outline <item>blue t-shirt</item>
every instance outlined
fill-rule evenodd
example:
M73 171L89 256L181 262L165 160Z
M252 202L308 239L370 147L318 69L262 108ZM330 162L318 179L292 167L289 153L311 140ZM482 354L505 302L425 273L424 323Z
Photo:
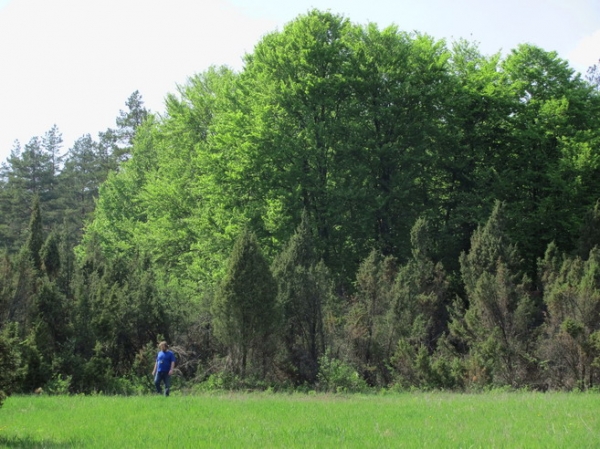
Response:
M159 351L157 357L157 372L166 372L170 371L172 362L175 362L175 357L172 351L168 350L166 352L162 351Z

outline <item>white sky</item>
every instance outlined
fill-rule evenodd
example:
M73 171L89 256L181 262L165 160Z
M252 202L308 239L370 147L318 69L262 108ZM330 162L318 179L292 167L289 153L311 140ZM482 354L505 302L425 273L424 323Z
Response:
M163 98L190 76L214 65L225 64L241 70L243 55L252 51L261 36L277 29L313 7L342 14L355 23L377 22L382 28L393 23L407 31L417 31L450 41L460 38L478 42L483 53L508 52L520 43L532 43L546 50L554 50L576 70L583 72L600 59L600 0L373 0L363 1L337 0L116 0L0 0L0 161L5 161L16 138L24 145L34 136L41 136L56 123L63 135L65 152L78 137L89 132L95 139L98 132L114 126L116 117L133 91L139 90L148 108L154 112L163 112Z

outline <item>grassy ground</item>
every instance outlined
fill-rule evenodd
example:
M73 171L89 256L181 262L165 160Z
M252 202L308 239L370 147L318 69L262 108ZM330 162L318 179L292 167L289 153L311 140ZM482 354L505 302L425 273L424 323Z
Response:
M437 393L408 393L384 395L352 395L346 396L245 394L189 396L92 397L74 396L10 397L0 410L0 447L62 448L67 447L131 448L179 448L218 447L229 448L320 447L495 448L600 448L600 394L578 394L492 393L472 395Z

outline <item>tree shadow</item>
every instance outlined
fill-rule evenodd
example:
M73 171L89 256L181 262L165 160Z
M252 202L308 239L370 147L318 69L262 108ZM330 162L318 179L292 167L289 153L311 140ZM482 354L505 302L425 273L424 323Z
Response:
M31 437L13 437L4 435L0 435L0 448L33 448L37 449L44 448L54 449L67 448L81 447L83 446L82 442L73 441L65 442L57 442L49 440L38 440Z

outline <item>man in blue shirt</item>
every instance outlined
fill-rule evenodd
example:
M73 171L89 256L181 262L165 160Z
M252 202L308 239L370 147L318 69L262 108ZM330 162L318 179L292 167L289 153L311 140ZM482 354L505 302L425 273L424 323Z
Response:
M161 382L164 382L165 390L165 396L169 396L170 390L170 377L173 373L175 362L175 356L172 351L168 350L168 346L165 340L158 344L159 350L152 374L154 376L154 383L158 394L162 394Z

